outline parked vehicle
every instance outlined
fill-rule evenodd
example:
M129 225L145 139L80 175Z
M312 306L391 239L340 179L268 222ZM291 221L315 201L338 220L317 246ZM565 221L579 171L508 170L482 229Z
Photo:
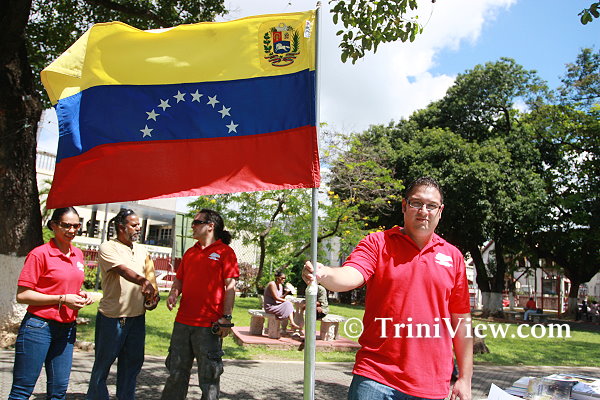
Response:
M157 284L159 291L170 291L172 285L176 276L175 272L167 271L162 271L158 270L154 273L156 273L156 278Z

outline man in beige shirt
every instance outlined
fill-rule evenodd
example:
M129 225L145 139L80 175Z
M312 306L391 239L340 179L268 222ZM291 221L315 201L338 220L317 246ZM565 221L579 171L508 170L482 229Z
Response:
M103 243L100 248L99 257L99 265L102 275L103 298L100 302L96 320L95 343L95 359L87 395L88 400L109 400L106 382L112 364L118 357L117 376L117 391L116 395L119 400L135 399L136 378L141 369L144 359L145 327L145 309L144 303L147 298L150 304L149 309L155 308L158 301L158 294L152 284L146 277L154 271L145 247L135 242L139 239L141 226L138 218L132 210L125 209L120 211L113 220L117 234L117 238Z

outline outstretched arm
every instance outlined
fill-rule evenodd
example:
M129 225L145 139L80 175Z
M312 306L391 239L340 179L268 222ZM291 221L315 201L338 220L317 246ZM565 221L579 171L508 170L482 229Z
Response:
M361 286L365 283L363 275L355 268L347 266L336 268L324 266L319 263L317 265L318 269L315 275L313 264L309 261L306 262L302 272L302 278L308 285L316 278L317 282L329 290L337 292L343 292L351 290Z

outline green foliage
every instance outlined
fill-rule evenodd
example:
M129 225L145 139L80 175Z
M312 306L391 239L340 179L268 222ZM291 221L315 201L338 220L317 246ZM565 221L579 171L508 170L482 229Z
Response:
M592 3L591 3L589 8L586 8L582 10L579 14L581 23L585 25L593 21L594 18L599 18L600 16L600 2L594 2Z
M46 207L46 201L52 185L52 179L44 179L41 186L39 190L40 205L42 210L42 222L44 223L50 218L51 214L51 210Z
M421 128L430 127L446 128L470 141L482 141L495 136L506 136L510 134L518 117L515 106L519 101L531 106L543 102L549 95L548 90L544 82L540 80L535 71L528 71L511 59L502 57L499 61L479 65L457 76L454 85L450 87L444 97L431 105L426 110L416 113L412 118Z
M582 49L575 62L567 65L567 71L558 90L558 103L540 105L527 115L526 122L533 133L544 163L540 169L549 201L543 210L546 216L545 223L530 232L528 240L539 256L548 258L564 268L566 276L571 280L572 286L570 297L576 297L578 285L587 281L600 270L600 181L600 114L598 108L600 97L600 52L593 53L591 49Z
M85 289L90 290L94 289L95 287L97 276L97 267L93 267L85 266L84 273L84 281L83 285Z
M51 239L55 236L54 235L53 231L48 228L45 225L42 229L43 240L45 244L46 243Z
M569 105L583 111L592 111L592 106L600 104L600 50L596 52L589 48L584 48L578 55L575 62L567 64L565 75L561 78L562 84L558 91L562 105ZM596 116L600 115L596 112Z
M437 179L445 190L445 208L439 228L440 233L463 251L471 253L476 261L478 286L484 291L503 291L506 267L505 255L524 251L524 244L520 237L533 226L538 226L543 216L540 205L546 202L544 183L540 175L541 155L535 145L532 133L521 121L521 114L513 108L520 99L534 106L548 97L546 88L533 71L527 71L510 59L502 59L498 62L479 65L459 76L444 98L417 112L408 120L386 126L374 126L351 140L351 146L334 165L333 189L344 199L353 199L353 191L339 189L339 183L349 179L361 182L364 173L372 184L357 188L365 203L359 207L359 213L387 228L403 223L399 191L387 197L383 195L397 182L410 182L418 177L428 175ZM498 256L495 264L484 265L480 252L480 246L489 239L495 240Z
M339 46L342 50L341 58L344 63L349 57L354 63L369 51L376 52L380 44L399 40L403 42L415 40L417 34L422 33L423 28L418 22L418 17L409 16L409 10L417 10L417 0L388 0L375 2L364 0L330 0L334 5L331 9L334 24L342 23L344 27L335 34L342 38Z

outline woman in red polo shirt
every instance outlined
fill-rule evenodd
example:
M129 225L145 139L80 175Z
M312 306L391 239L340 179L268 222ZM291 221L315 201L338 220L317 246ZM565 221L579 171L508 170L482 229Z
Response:
M72 355L76 332L75 320L79 309L86 305L91 304L92 300L87 294L81 291L84 275L83 255L80 249L73 247L71 243L81 225L77 211L72 207L56 209L47 225L54 233L55 237L45 244L34 249L28 254L18 281L17 302L30 305L19 329L15 350L15 357L12 386L9 399L27 399L31 396L43 365L45 365L47 377L48 399L65 399L72 362Z

